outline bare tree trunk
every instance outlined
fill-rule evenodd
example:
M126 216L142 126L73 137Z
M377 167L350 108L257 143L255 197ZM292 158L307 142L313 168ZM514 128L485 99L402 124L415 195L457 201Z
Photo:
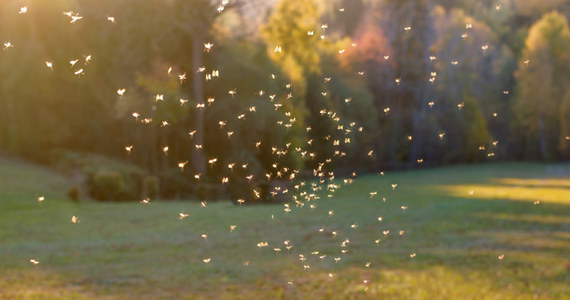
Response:
M423 127L424 129L425 123L424 125L426 110L426 102L423 95L427 94L421 91L417 91L414 93L415 99L415 106L412 112L412 130L413 138L411 142L410 148L409 167L414 167L420 157L424 136L423 137L424 132ZM419 86L418 89L422 89Z
M539 138L539 149L540 157L543 159L547 159L548 157L546 141L545 132L544 128L545 126L542 116L540 116L538 120Z
M192 43L193 45L192 50L193 72L193 93L196 104L204 104L204 79L203 74L196 72L203 65L203 49L201 37L199 34L195 33L192 37ZM193 121L193 127L196 132L194 135L194 141L196 145L203 145L204 141L204 108L196 108ZM206 176L206 160L204 154L204 149L198 149L193 146L193 153L191 157L191 162L195 172L202 174L202 176Z
M158 175L158 156L157 147L160 147L157 143L157 130L156 126L150 126L151 134L150 152L151 162L151 166L152 174L154 175Z

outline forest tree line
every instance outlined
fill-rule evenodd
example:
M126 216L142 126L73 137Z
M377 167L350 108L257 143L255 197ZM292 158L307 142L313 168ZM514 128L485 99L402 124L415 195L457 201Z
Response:
M164 197L195 195L228 182L229 191L251 184L328 174L348 175L360 172L496 160L561 160L570 159L570 2L563 0L337 0L225 1L193 0L106 0L96 1L64 0L29 1L25 13L19 1L0 1L0 39L4 45L0 55L0 150L81 174L91 195L106 200L160 194Z

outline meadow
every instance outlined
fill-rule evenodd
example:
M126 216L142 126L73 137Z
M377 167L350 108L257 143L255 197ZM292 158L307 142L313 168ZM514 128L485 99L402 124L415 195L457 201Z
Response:
M345 184L341 178L337 182L341 187L332 198L323 197L302 207L290 204L291 212L285 212L283 204L267 205L235 205L229 202L208 202L206 208L193 201L152 201L147 205L139 203L101 203L84 199L79 203L71 202L65 195L69 179L46 168L15 160L1 159L0 164L0 299L394 299L570 299L570 164L505 163L459 166L358 176L352 184ZM77 216L78 222L71 222L72 216ZM41 196L46 198L40 204L37 199ZM181 212L189 215L180 220ZM267 241L268 247L257 247Z

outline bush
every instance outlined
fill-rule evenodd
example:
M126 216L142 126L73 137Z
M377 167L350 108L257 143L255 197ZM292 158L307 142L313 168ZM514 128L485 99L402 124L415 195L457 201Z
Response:
M183 173L178 169L170 169L160 173L159 176L160 195L165 198L170 199L179 198L189 198L194 195L194 188L195 182L192 177Z
M291 185L289 181L274 180L270 182L268 186L268 190L266 195L268 203L269 202L282 203L286 202L290 200L289 194L288 193L284 193L285 191L290 189Z
M277 181L265 182L263 181L250 183L244 180L239 180L230 184L228 188L232 202L235 204L241 204L236 200L240 199L245 200L246 204L278 203L289 201L288 194L281 193L290 186L289 182L283 181ZM276 194L272 194L273 191Z
M155 176L146 176L144 179L143 183L143 187L144 197L152 198L156 198L158 196L160 183L159 182L159 178Z
M246 201L246 203L252 202L254 198L252 192L252 188L251 184L249 184L247 180L239 179L235 178L231 180L228 186L228 190L231 201L237 204L237 199L242 199Z
M76 186L72 186L67 192L67 196L74 202L79 202L79 194L80 196L79 188Z
M218 200L224 197L225 196L225 192L224 187L216 183L200 183L196 184L195 189L196 195L200 201L211 200Z
M88 182L89 194L96 199L102 201L115 201L122 200L124 196L125 192L125 181L122 174L116 171L100 171L95 173L92 178Z
M137 166L99 155L61 150L57 151L53 154L57 159L57 167L61 171L73 174L79 173L84 179L84 184L89 196L97 200L104 201L137 201L144 197L157 197L159 193L159 179L150 175L147 171ZM70 191L67 193L71 198L75 192ZM79 196L79 188L76 195Z

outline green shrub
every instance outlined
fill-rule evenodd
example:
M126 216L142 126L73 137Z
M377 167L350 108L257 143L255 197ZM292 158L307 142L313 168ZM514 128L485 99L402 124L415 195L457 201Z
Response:
M137 166L107 157L100 155L61 150L53 153L57 160L57 166L60 171L75 175L78 174L84 179L84 184L89 196L97 200L104 201L137 201L144 197L150 196L154 197L158 196L159 190L159 185L158 178L150 176L148 172Z
M77 186L72 186L67 192L67 196L74 202L79 202L79 198L80 194L79 189Z
M187 199L194 195L194 188L195 182L194 178L187 175L183 173L178 169L171 169L161 172L159 176L160 181L159 183L160 191L160 195L165 198L169 199L178 198L183 198Z
M218 200L222 199L225 195L225 191L224 187L219 184L215 183L199 183L195 185L195 189L196 195L200 201L213 200Z
M159 178L155 176L146 176L143 182L143 186L144 196L153 199L157 197L159 193L160 187L160 185Z
M125 186L125 181L122 174L116 171L97 171L93 176L88 182L89 194L94 198L101 201L115 201L124 200Z
M243 199L248 203L252 201L253 199L252 193L251 186L246 179L233 177L229 182L227 189L231 200L236 204L238 199Z
M291 184L289 181L273 180L268 185L268 189L266 192L267 202L283 203L290 200L289 194L283 192L291 188Z
M238 199L246 200L245 201L246 204L251 204L268 203L272 202L270 191L270 184L266 182L250 182L246 180L236 180L230 183L228 189L231 199L235 204L239 204Z

